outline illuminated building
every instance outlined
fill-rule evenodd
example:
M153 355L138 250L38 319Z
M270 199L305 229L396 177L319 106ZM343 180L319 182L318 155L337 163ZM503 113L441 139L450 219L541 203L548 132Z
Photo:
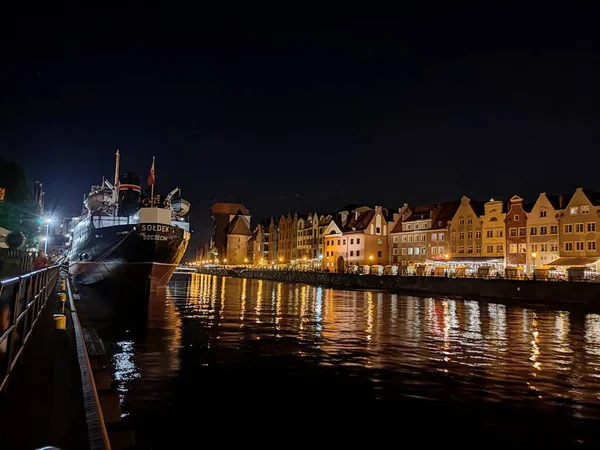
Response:
M333 271L344 272L349 265L385 265L389 262L388 253L388 222L389 214L387 209L376 205L374 209L367 206L350 206L336 214L324 230L323 239L323 246L325 267Z

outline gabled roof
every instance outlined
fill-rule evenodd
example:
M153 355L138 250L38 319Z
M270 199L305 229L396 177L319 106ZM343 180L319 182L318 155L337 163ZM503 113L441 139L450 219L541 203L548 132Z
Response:
M447 227L447 222L451 220L454 216L460 205L460 201L446 201L448 202L443 202L438 205L439 209L437 215L433 218L432 229L439 229ZM437 225L441 221L443 225Z
M342 231L362 231L367 228L376 213L375 210L370 209L361 213L357 217L353 214L349 215L349 219L346 224L342 229ZM336 221L336 224L340 225L341 221L339 222Z
M411 215L403 222L409 222L419 220L429 219L431 217L431 213L437 205L433 204L423 205L417 206L411 209Z
M230 222L227 231L227 235L244 235L251 236L252 234L246 223L244 219L243 219L238 215Z

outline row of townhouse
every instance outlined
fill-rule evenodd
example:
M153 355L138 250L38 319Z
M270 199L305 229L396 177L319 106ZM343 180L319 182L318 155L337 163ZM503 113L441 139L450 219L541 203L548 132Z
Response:
M458 202L446 202L409 208L407 213L396 222L390 235L391 245L390 263L418 270L442 270L460 267L470 272L485 267L498 272L510 267L520 272L531 273L533 268L568 267L579 266L598 271L599 251L600 193L578 188L572 196L563 195L557 196L541 193L535 203L524 204L523 199L516 195L506 202L492 199L484 203L465 196Z
M250 214L242 204L215 204L212 209L215 220L215 242L223 247L223 255L229 264L302 265L342 272L352 265L398 265L408 271L440 271L461 268L468 272L485 268L500 272L507 268L530 274L534 267L585 267L599 272L600 193L579 188L571 195L552 195L542 192L534 203L525 203L517 194L507 201L493 200L482 202L464 196L459 200L416 206L404 205L397 210L376 206L348 205L334 214L290 214L263 220L250 232Z

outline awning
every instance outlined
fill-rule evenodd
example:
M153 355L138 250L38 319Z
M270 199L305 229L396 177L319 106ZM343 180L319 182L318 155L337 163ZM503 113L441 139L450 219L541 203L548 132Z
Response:
M585 266L594 263L600 259L597 257L561 257L547 265L554 266Z

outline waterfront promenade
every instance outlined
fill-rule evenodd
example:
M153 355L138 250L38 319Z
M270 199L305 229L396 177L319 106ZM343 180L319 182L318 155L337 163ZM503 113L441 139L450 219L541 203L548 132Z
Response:
M521 279L485 278L457 278L425 276L374 275L342 274L328 272L281 270L265 270L246 268L234 268L214 267L197 269L202 273L287 282L304 283L342 289L376 289L423 296L436 295L491 299L528 303L556 305L561 304L577 304L596 310L600 310L600 283L585 281L578 282L564 281L545 281Z

